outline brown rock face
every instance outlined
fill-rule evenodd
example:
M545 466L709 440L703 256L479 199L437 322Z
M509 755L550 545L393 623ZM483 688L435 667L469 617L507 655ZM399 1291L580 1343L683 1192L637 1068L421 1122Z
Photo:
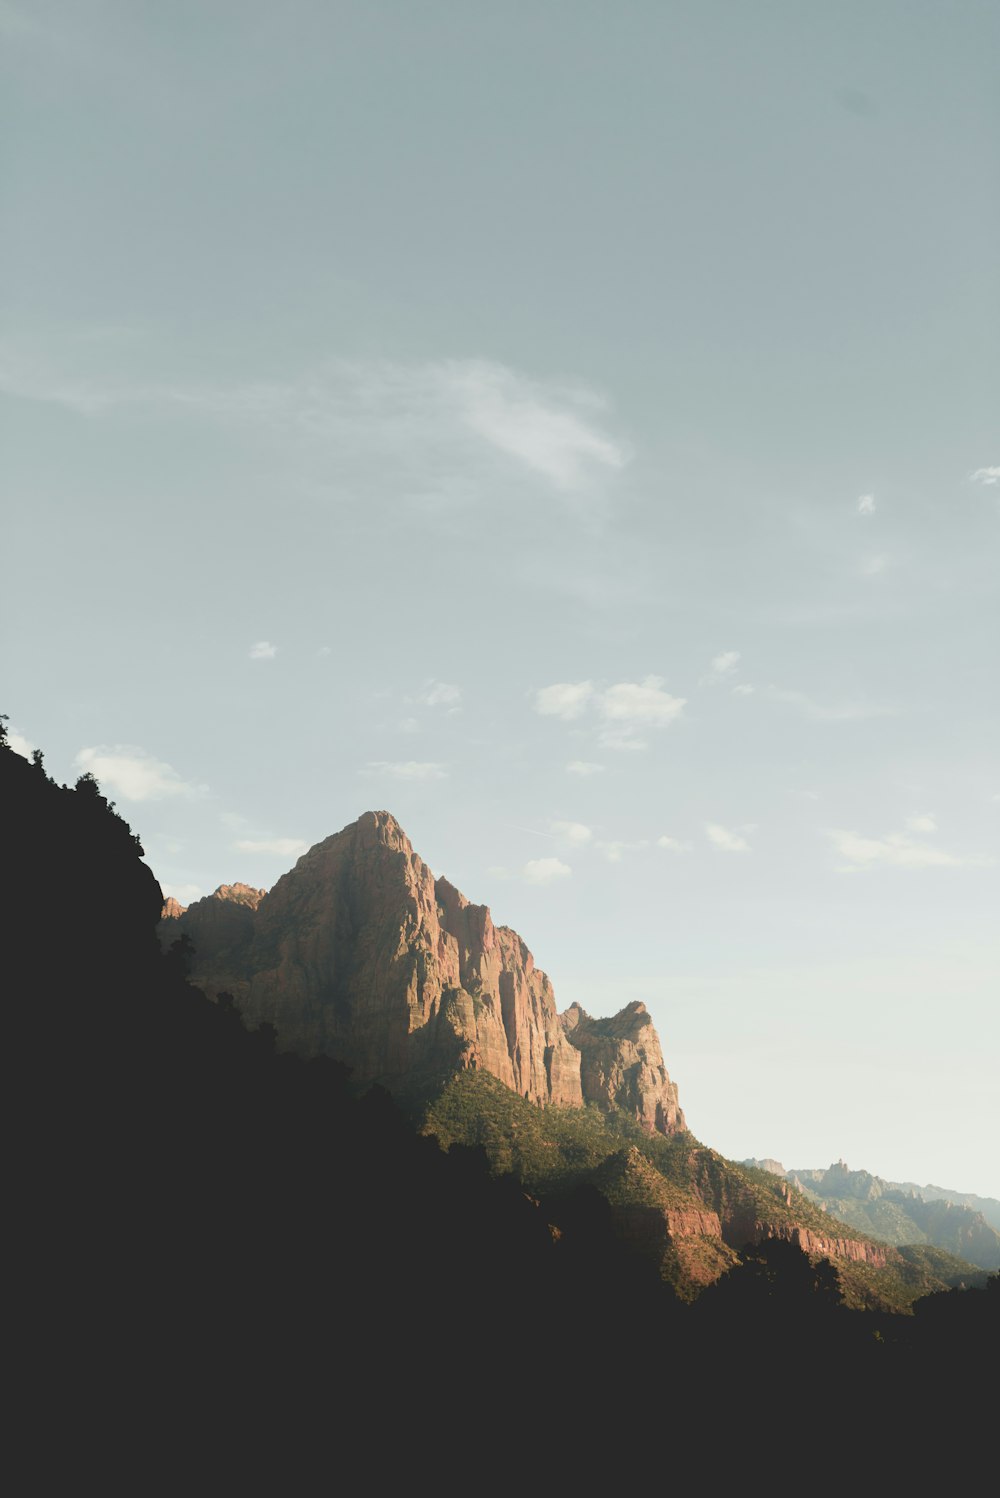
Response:
M593 1019L575 1003L560 1017L568 1038L581 1055L581 1080L584 1097L608 1111L615 1106L632 1115L649 1132L669 1133L686 1128L678 1097L678 1091L665 1069L659 1039L649 1013L641 1002L632 1002L611 1018Z
M487 908L472 905L445 879L435 880L391 814L371 813L311 849L268 893L227 885L164 927L186 931L197 949L192 980L212 993L225 989L235 994L249 1023L273 1022L285 1047L305 1055L328 1054L347 1061L361 1080L379 1079L391 1085L417 1073L481 1067L534 1102L581 1106L580 1061L560 1026L551 985L516 932L494 925Z
M247 953L253 937L255 912L266 891L237 883L232 885L221 885L212 895L198 900L185 909L169 898L164 904L158 935L162 946L167 947L182 933L189 937L195 947L198 972L192 975L197 983L208 988L213 996L222 990L245 995L247 984Z
M166 944L183 931L196 947L191 980L211 993L233 992L249 1024L273 1022L284 1047L304 1055L329 1054L349 1063L361 1081L380 1080L391 1086L418 1075L474 1068L484 1069L533 1102L577 1106L591 1100L603 1108L623 1107L652 1132L684 1128L675 1088L666 1073L655 1029L643 1004L630 1004L611 1020L593 1020L576 1005L559 1018L551 984L516 931L494 924L488 908L471 904L446 878L435 879L390 813L372 811L307 852L268 894L245 885L224 886L186 910L165 908L160 935Z
M752 1240L758 1243L769 1239L780 1238L792 1242L808 1255L841 1258L869 1264L881 1268L885 1267L893 1250L873 1242L816 1234L807 1228L791 1225L757 1222Z

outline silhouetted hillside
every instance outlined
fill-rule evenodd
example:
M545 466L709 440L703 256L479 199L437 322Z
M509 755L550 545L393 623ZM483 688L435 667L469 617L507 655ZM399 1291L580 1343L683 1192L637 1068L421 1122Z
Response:
M183 947L161 956L154 935L162 898L134 835L90 779L62 787L0 743L7 1033L5 1076L12 1135L10 1355L18 1377L14 1424L32 1457L29 1491L65 1491L68 1479L130 1494L166 1488L283 1492L304 1490L306 1469L326 1485L397 1482L426 1466L446 1488L485 1470L496 1480L532 1464L544 1482L680 1466L713 1428L753 1431L772 1405L802 1417L802 1365L828 1412L872 1394L941 1408L957 1388L966 1402L977 1390L970 1371L996 1321L997 1289L934 1298L915 1318L859 1316L842 1308L834 1278L786 1243L756 1249L693 1309L678 1303L650 1264L615 1233L607 1202L591 1188L558 1182L545 1198L490 1172L484 1152L417 1136L380 1089L357 1097L337 1062L277 1055L270 1026L247 1030L232 1001L209 1002L186 982Z

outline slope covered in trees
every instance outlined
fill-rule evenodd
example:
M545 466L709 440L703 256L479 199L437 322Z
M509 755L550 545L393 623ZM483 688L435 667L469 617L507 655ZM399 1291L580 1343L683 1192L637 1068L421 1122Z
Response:
M911 1408L976 1397L975 1359L991 1353L997 1288L932 1297L914 1318L861 1316L842 1307L835 1278L784 1242L756 1249L692 1308L679 1303L653 1268L614 1234L606 1201L585 1185L530 1195L513 1177L495 1178L482 1151L416 1135L384 1092L356 1096L336 1062L278 1055L268 1026L247 1030L231 1002L212 1003L186 982L183 947L161 957L154 934L162 897L134 834L89 778L63 787L0 743L7 1032L4 1056L11 1144L11 1356L19 1378L15 1425L32 1456L32 1490L50 1491L58 1475L132 1493L179 1481L295 1492L307 1466L330 1483L399 1480L426 1462L446 1486L478 1470L521 1470L531 1451L542 1473L657 1471L700 1451L705 1429L753 1430L776 1404L786 1420L804 1409L802 1370L829 1408L878 1394ZM601 1444L600 1431L630 1431L628 1462L619 1439Z

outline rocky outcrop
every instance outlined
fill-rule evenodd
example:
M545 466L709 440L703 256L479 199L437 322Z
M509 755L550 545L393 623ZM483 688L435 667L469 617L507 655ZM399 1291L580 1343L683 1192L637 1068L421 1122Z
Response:
M864 1170L851 1170L842 1159L825 1169L787 1171L786 1179L823 1210L854 1227L896 1246L929 1244L985 1270L1000 1269L1000 1235L978 1210L960 1203L943 1200L926 1200L907 1184L889 1182Z
M195 949L197 973L193 979L214 997L223 990L245 998L249 980L248 960L255 928L254 915L266 891L243 884L220 885L212 895L201 899L176 914L172 908L177 902L165 901L158 932L161 945L168 946L181 933L189 938Z
M250 1024L266 1020L276 1025L282 1046L304 1055L328 1054L347 1061L361 1080L381 1080L390 1086L426 1073L481 1067L533 1102L581 1106L580 1059L560 1025L551 985L516 932L494 924L487 907L473 905L444 878L436 881L390 813L375 811L309 850L269 893L228 885L163 926L173 934L185 931L196 948L191 980L211 993L232 991Z
M751 1158L746 1159L742 1163L747 1166L762 1170L768 1173L783 1177L786 1173L783 1164L775 1159L766 1157L761 1159Z
M584 1098L607 1110L618 1108L630 1114L649 1132L669 1133L686 1128L676 1089L666 1070L657 1033L644 1003L632 1002L611 1018L593 1019L576 1003L560 1017L567 1037L581 1055L581 1081Z
M196 948L191 980L211 994L232 992L249 1023L273 1022L284 1047L304 1055L328 1054L348 1062L361 1080L379 1080L392 1087L421 1076L482 1068L534 1103L624 1108L648 1130L668 1133L685 1128L676 1088L667 1075L653 1021L642 1004L632 1003L611 1019L593 1019L575 1004L560 1018L551 984L516 931L495 924L487 907L473 904L444 877L436 880L389 812L371 812L308 851L269 893L243 885L225 885L187 909L165 909L160 938L167 943L183 931Z
M839 1258L868 1264L878 1268L885 1268L891 1251L888 1247L867 1240L824 1236L804 1227L791 1224L771 1222L756 1222L750 1241L757 1243L773 1239L782 1239L793 1243L808 1255Z
M174 897L167 897L163 903L161 915L161 919L165 921L178 920L185 914L187 907L182 906Z

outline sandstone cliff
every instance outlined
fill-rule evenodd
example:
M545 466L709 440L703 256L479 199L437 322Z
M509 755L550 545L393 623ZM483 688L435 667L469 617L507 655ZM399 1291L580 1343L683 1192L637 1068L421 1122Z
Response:
M644 1003L633 1001L612 1018L593 1019L576 1003L561 1016L563 1027L570 1041L581 1052L581 1080L584 1097L606 1109L617 1107L635 1117L647 1130L668 1133L687 1127L678 1100L678 1090L667 1074L657 1033Z
M391 1086L428 1074L482 1068L532 1102L624 1108L649 1130L667 1133L685 1128L675 1089L666 1072L655 1028L643 1004L631 1004L611 1019L593 1019L575 1004L559 1018L551 984L516 931L494 924L487 907L471 904L446 878L435 879L390 813L373 811L309 850L269 893L243 885L223 886L187 909L165 906L161 940L186 932L196 949L191 979L210 993L233 992L249 1023L273 1022L285 1047L304 1055L329 1054L349 1062L361 1080L379 1080Z
M348 1061L361 1080L378 1079L393 1085L422 1073L481 1067L533 1102L582 1106L579 1052L570 1044L559 1021L551 985L516 932L494 924L487 908L473 905L445 879L436 880L388 812L370 813L310 850L268 893L227 885L179 916L170 911L160 927L164 941L184 931L197 949L191 979L212 994L225 990L235 995L249 1023L273 1022L285 1047L305 1055L326 1053Z

